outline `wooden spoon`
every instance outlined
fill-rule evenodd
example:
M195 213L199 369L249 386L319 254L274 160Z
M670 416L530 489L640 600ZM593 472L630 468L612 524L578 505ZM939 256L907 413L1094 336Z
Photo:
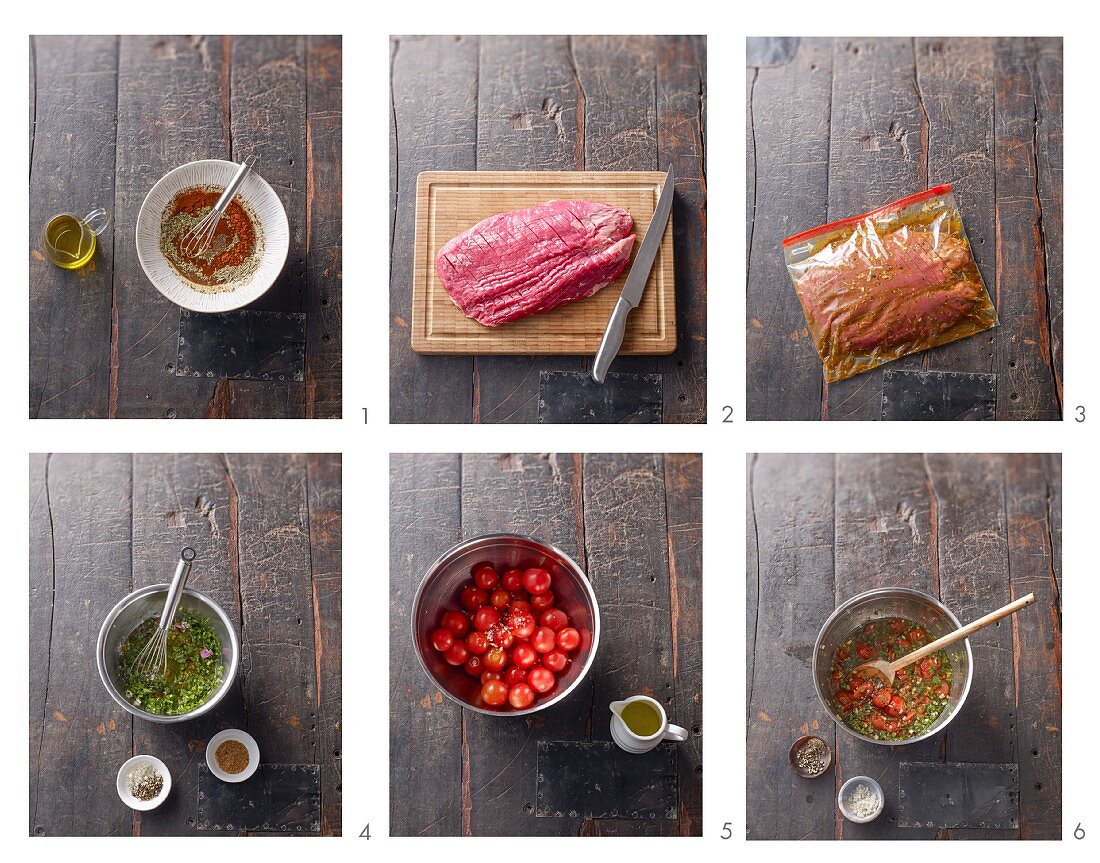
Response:
M855 667L854 672L864 678L880 678L888 687L893 685L896 672L955 642L964 638L989 624L1008 616L1035 602L1035 595L1031 593L1015 601L921 647L892 662L880 659L873 660Z

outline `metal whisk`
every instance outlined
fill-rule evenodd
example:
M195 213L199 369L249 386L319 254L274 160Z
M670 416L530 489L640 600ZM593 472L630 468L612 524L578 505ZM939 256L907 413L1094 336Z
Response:
M213 208L198 221L184 236L181 246L183 253L192 257L206 251L213 239L216 230L221 219L255 160L254 156L248 156L240 165L236 173Z
M197 554L191 547L184 547L174 577L169 587L163 611L156 630L134 660L129 673L151 678L164 676L167 669L167 644L168 632L180 603L191 568L191 564Z

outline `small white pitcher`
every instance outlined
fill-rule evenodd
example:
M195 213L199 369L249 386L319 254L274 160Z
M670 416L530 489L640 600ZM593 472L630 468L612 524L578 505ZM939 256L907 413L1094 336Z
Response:
M651 750L664 740L683 742L688 739L688 731L682 727L669 723L666 713L661 704L654 699L644 695L636 695L620 701L613 702L609 705L613 715L610 726L613 740L621 749L634 754L641 754ZM652 708L659 718L660 726L656 732L647 736L639 736L632 731L621 717L622 712L629 704L639 701L644 702Z

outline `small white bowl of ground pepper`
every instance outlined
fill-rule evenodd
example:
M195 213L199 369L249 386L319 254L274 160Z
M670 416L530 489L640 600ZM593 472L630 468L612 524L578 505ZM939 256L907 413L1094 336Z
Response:
M156 757L149 755L138 755L126 761L119 770L116 781L116 788L121 800L132 809L140 811L149 811L160 805L167 797L171 789L171 775L165 764Z
M209 742L206 751L206 763L212 774L223 781L232 783L241 782L251 777L258 767L260 759L258 746L254 738L246 732L238 729L227 729L216 734Z

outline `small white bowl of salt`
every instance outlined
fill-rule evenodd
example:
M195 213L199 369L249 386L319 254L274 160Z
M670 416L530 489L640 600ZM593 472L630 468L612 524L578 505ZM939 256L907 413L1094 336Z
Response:
M854 823L869 823L879 816L884 808L885 796L880 784L868 776L855 776L843 783L838 794L838 805L845 818Z
M119 770L116 782L116 787L119 797L126 805L135 810L146 811L156 808L167 798L171 788L171 775L165 764L159 759L150 755L138 755L126 761Z

